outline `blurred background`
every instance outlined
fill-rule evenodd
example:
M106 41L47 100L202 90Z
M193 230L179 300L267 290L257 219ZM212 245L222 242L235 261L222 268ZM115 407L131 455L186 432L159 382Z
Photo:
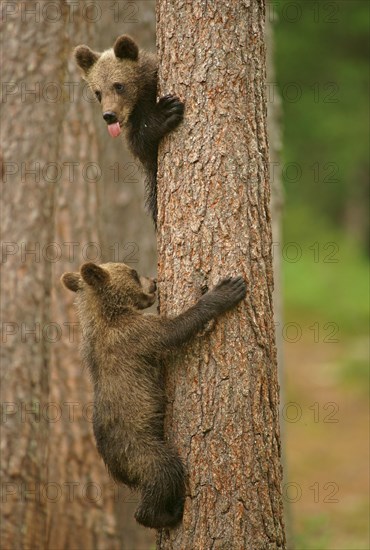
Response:
M369 5L361 1L310 2L270 2L270 19L274 19L275 55L275 84L282 101L281 119L282 143L280 162L284 194L281 265L282 271L283 321L276 331L283 339L284 353L283 396L281 422L285 439L286 469L284 493L290 525L290 532L297 549L369 549L368 515L369 511L369 428L368 405L369 387L368 308L369 226L368 203L369 153L368 59L369 33ZM269 82L270 98L276 88Z
M286 454L286 475L284 493L293 539L298 549L369 549L368 519L369 515L369 419L368 414L369 380L368 362L369 248L368 184L369 172L369 109L368 98L369 4L360 1L312 2L311 1L270 3L270 19L274 19L276 88L282 100L281 126L283 138L280 162L284 193L282 224L282 291L284 307L282 328L284 358L282 421Z
M271 155L271 174L274 241L276 329L281 387L281 420L284 454L284 497L290 549L364 550L370 547L369 534L368 297L369 241L368 186L369 163L368 50L369 4L361 0L273 0L266 5L268 62L267 93ZM85 3L72 21L67 14L51 25L52 11L35 26L8 13L7 63L3 73L4 82L47 84L55 79L79 83L74 101L52 102L45 92L36 103L27 95L19 105L11 92L3 131L9 138L3 157L9 162L17 156L25 162L58 157L63 169L62 177L37 186L27 173L21 189L9 184L4 190L4 204L19 205L19 212L4 210L5 225L16 246L20 243L49 242L53 230L55 247L48 254L62 253L55 261L33 262L33 277L26 279L25 288L13 283L22 304L18 312L8 288L4 304L6 318L35 320L34 308L41 291L40 313L46 323L77 323L71 297L60 288L58 280L63 271L76 270L83 261L122 261L151 276L156 272L156 247L154 229L143 207L143 179L140 169L119 141L110 139L98 105L88 97L70 52L82 42L99 51L110 48L118 35L129 32L143 48L155 51L155 0L120 2L97 0ZM63 329L63 337L37 343L40 349L17 348L18 332L9 343L14 375L2 399L11 403L15 396L32 394L36 401L47 395L61 413L57 423L35 408L36 428L32 421L17 452L5 448L3 461L12 480L27 481L24 465L31 481L57 482L64 488L75 484L75 497L64 490L60 498L48 498L47 507L30 505L26 522L44 521L50 548L66 548L81 537L86 547L142 549L154 547L154 535L135 523L133 516L138 498L112 484L95 450L87 407L92 398L91 387L77 355L76 339ZM37 377L40 355L51 369L48 389L45 380ZM11 421L22 410L17 407L6 418L6 430L17 432L17 424ZM17 491L7 499L9 519L17 511ZM20 110L34 133L24 132L16 123ZM50 456L36 456L48 437L50 441ZM19 53L20 36L27 40L27 52ZM65 168L77 161L75 179ZM11 273L14 256L13 251L6 259ZM45 300L45 278L52 281ZM97 166L80 174L93 161ZM25 373L25 361L31 374Z

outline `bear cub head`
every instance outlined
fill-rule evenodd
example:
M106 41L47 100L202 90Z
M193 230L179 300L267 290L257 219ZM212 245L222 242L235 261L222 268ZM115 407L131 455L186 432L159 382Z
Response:
M61 281L66 288L77 293L79 303L83 302L103 313L107 313L110 317L124 313L128 310L136 309L141 310L150 307L156 300L156 279L139 276L136 270L122 263L107 263L99 265L89 262L82 265L79 272L67 272L62 275Z
M116 137L120 134L122 129L127 123L129 118L143 91L143 75L147 71L143 71L143 64L147 63L151 56L140 51L135 41L127 35L121 35L115 42L113 48L101 53L95 52L85 45L78 46L74 51L74 56L77 63L82 72L83 77L87 82L101 105L104 119L108 125L108 131L112 137Z

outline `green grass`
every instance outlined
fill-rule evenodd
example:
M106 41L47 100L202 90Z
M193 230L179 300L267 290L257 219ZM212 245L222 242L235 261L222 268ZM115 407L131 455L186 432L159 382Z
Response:
M365 358L355 358L347 357L340 367L339 374L340 381L341 386L361 394L365 397L368 397L369 385L369 361Z
M328 527L326 518L324 514L307 517L304 521L303 526L299 534L294 537L295 550L332 550L329 545Z

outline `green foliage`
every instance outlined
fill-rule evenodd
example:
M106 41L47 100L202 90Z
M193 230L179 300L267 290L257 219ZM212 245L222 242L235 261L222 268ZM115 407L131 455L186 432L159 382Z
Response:
M347 357L341 366L340 373L340 381L343 386L348 388L352 391L355 390L359 394L366 398L368 397L369 385L369 363L367 359L361 358L355 358Z
M353 0L328 2L282 0L274 3L279 19L275 28L277 81L283 99L284 123L284 151L282 160L288 209L302 204L316 221L317 216L324 217L334 226L346 224L351 232L351 223L348 219L348 213L355 212L356 224L360 225L361 237L365 245L364 234L368 227L366 203L369 165L369 147L368 124L369 117L368 94L368 32L369 6L367 2ZM284 170L291 163L298 163L302 171L301 177L294 178L294 171Z
M276 14L278 20L275 28L277 83L282 97L283 109L283 131L282 173L285 192L284 241L286 252L283 256L284 290L287 317L295 316L322 321L337 323L342 333L364 332L368 313L368 210L367 195L369 156L368 119L368 36L369 4L360 0L327 2L282 0L272 2L274 9L267 12ZM297 251L301 250L301 257L294 263L294 246L286 248L291 242L296 243Z
M286 320L294 320L304 318L322 323L333 322L337 324L340 338L367 331L369 295L368 261L358 243L324 220L311 221L308 209L303 207L296 207L296 209L287 212L285 223L285 233L286 237L283 249L283 263L284 293L286 313Z

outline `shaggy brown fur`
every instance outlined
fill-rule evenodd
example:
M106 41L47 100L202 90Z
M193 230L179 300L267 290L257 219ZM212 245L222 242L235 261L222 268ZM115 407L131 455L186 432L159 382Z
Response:
M162 97L158 102L156 101L157 87L157 64L155 56L139 49L133 39L126 35L122 35L116 41L113 48L102 53L95 52L85 45L78 46L74 52L76 61L83 73L84 78L88 83L98 99L101 103L103 116L108 124L119 123L119 127L125 129L126 134L131 151L142 162L147 174L147 206L153 217L155 224L157 219L157 205L156 182L158 145L161 138L177 126L183 120L184 104L179 101L177 97L170 95Z
M245 297L246 287L242 277L224 279L212 290L203 295L196 304L177 317L172 318L140 312L155 302L156 281L152 279L138 276L135 270L123 264L109 263L98 266L92 263L85 263L79 273L65 273L62 277L62 283L76 294L76 302L83 335L82 353L91 373L95 395L93 425L98 449L113 478L131 487L141 489L141 501L135 515L138 522L152 528L172 527L182 519L185 491L184 468L175 450L165 442L163 424L165 408L162 361L168 352L175 351L192 338L212 319L235 306Z

